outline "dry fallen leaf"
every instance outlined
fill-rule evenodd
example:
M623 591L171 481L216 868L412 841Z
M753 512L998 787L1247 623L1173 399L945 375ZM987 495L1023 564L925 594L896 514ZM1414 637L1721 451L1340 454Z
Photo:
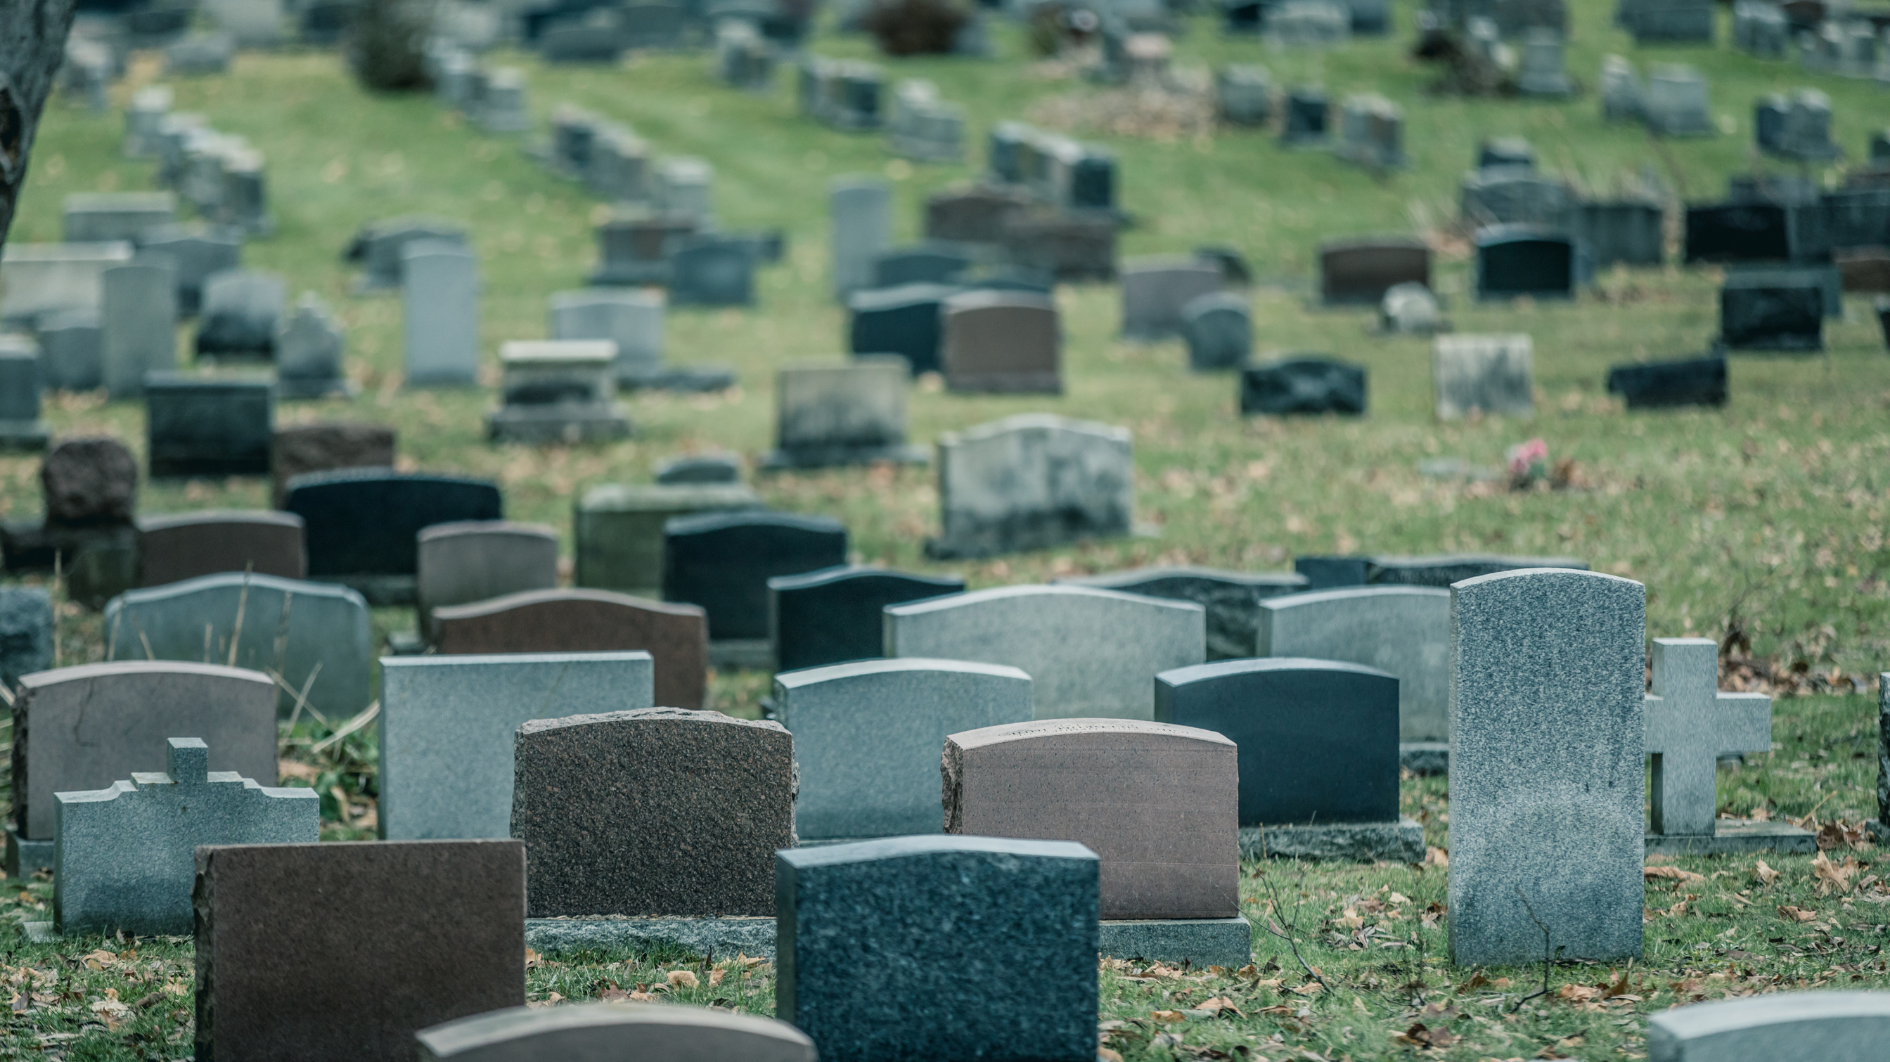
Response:
M669 986L693 988L699 987L699 980L695 973L687 970L667 971L666 980Z
M1422 1048L1446 1048L1455 1042L1456 1038L1448 1029L1441 1027L1431 1028L1418 1021L1403 1032L1395 1034L1393 1038L1398 1042Z
M1195 1005L1195 1009L1218 1012L1223 1011L1230 1011L1237 1016L1245 1017L1230 997L1214 997Z
M1423 865L1434 866L1448 869L1448 854L1446 849L1432 846L1427 847Z
M709 977L709 985L714 986L719 985L725 978L727 973L726 969L718 968L711 971Z
M1643 874L1644 880L1671 879L1684 883L1706 880L1704 875L1687 871L1677 867L1669 866L1650 866L1644 867Z
M1782 905L1777 908L1779 916L1786 921L1804 923L1812 921L1818 917L1816 910L1804 909L1789 905Z
M1183 1013L1177 1010L1154 1010L1151 1015L1155 1020L1170 1023L1175 1023L1184 1021L1186 1017Z
M1556 993L1557 997L1570 1002L1588 1002L1601 997L1603 989L1585 985L1565 984L1558 989Z
M1098 1058L1106 1062L1122 1062L1122 1057L1118 1051L1105 1047L1097 1047Z
M1851 879L1863 868L1853 856L1847 855L1842 865L1831 862L1821 850L1814 859L1812 865L1813 873L1818 882L1817 891L1820 896L1828 895L1833 891L1846 894L1852 890Z
M1756 861L1754 873L1761 883L1768 885L1781 876L1781 872L1770 867L1763 859Z

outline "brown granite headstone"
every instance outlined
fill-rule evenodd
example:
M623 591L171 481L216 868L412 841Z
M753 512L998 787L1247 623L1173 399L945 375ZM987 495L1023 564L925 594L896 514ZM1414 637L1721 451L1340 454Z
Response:
M293 579L306 578L306 557L302 517L278 511L211 510L140 518L142 561L141 586L151 587L222 572L242 571Z
M1401 283L1419 283L1430 287L1430 249L1422 240L1404 237L1367 237L1328 241L1320 246L1321 298L1325 304L1378 304L1391 287Z
M438 608L433 612L435 651L440 654L473 654L644 650L654 658L654 696L658 706L701 709L706 695L707 649L706 613L697 605L663 603L609 591L572 589L527 591L464 605Z
M941 304L942 327L941 362L949 390L961 392L1032 393L1061 393L1060 364L1061 333L1058 312L1052 299L1028 292L979 290L951 296Z
M133 522L138 484L138 465L128 449L113 437L80 437L61 441L47 455L39 468L46 512L43 520L10 520L0 526L0 558L9 572L60 570L68 597L90 608L99 608L111 597L137 585L139 535Z
M22 677L13 708L12 774L15 828L28 840L54 837L55 792L104 789L136 772L166 771L166 740L172 737L198 737L210 746L209 770L234 772L269 786L276 781L276 686L260 672L217 665L167 661L138 661L94 664L44 671ZM136 631L120 630L117 636L137 640Z
M1238 915L1238 776L1235 744L1217 732L1138 720L1068 719L1006 724L953 734L946 738L942 763L945 831L954 834L1081 842L1101 857L1101 917L1105 919L1228 918Z
M926 239L957 242L998 244L1003 241L1008 225L1025 211L1029 202L1020 193L985 187L940 192L926 201L924 224Z
M796 846L793 812L797 786L792 737L779 723L736 719L716 712L652 708L528 721L517 730L511 834L526 844L528 855L528 909L531 917L634 915L707 916L771 916L775 912L774 851Z
M1841 277L1842 290L1846 292L1879 293L1890 293L1890 247L1878 246L1863 246L1833 249L1833 258Z
M444 1022L525 1003L524 847L514 839L219 846L197 848L195 892L196 1058L204 1062L412 1062L417 1032Z
M395 429L372 423L325 422L280 428L275 431L272 447L272 502L279 507L286 496L286 484L292 477L303 474L361 467L392 467L395 463L397 433Z
M1059 281L1108 281L1116 276L1118 222L1115 218L1044 210L1035 210L1008 219L1003 242L1006 253L1012 262L1021 267L1049 272Z

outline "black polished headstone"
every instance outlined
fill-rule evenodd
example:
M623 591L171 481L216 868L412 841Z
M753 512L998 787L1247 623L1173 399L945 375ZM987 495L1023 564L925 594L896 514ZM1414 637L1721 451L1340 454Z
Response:
M1485 139L1480 143L1477 164L1478 169L1497 166L1534 168L1537 163L1532 145L1525 139L1517 137L1495 137Z
M1635 409L1689 406L1723 406L1728 400L1728 377L1726 361L1723 356L1714 356L1674 361L1624 364L1611 367L1606 380L1607 392L1622 395L1628 409Z
M1366 411L1367 381L1365 368L1319 357L1300 357L1248 366L1241 371L1240 404L1242 415L1271 414L1275 415L1337 413L1359 415Z
M1324 88L1301 86L1289 91L1286 102L1284 127L1280 136L1285 144L1316 144L1325 142L1329 135L1330 102Z
M897 354L906 357L914 374L940 370L941 305L946 298L963 290L958 287L932 283L912 283L889 288L858 291L849 298L850 313L849 348L853 354Z
M1287 657L1220 661L1162 672L1155 677L1154 721L1213 730L1238 745L1239 825L1395 822L1399 817L1399 679L1385 672L1355 664Z
M966 584L961 577L921 575L861 566L844 566L805 574L775 577L767 581L772 604L772 625L776 670L785 671L884 656L883 609L888 605L963 592Z
M659 484L720 484L739 483L741 479L741 466L738 458L728 453L707 453L681 456L671 459L658 466L653 479Z
M309 577L357 575L411 575L417 570L417 533L425 527L447 522L503 519L503 503L498 485L490 481L448 476L393 472L386 469L366 469L307 474L289 480L283 508L304 518Z
M1280 572L1247 573L1192 567L1151 567L1059 580L1071 584L1200 604L1207 610L1207 659L1216 660L1253 656L1256 646L1261 599L1307 591L1310 583L1304 574Z
M1816 270L1778 269L1727 274L1720 292L1720 341L1727 349L1790 352L1810 352L1823 350L1825 282Z
M755 510L673 518L665 523L663 597L665 601L698 605L706 610L711 641L763 639L769 638L770 606L768 580L777 576L802 574L846 564L847 532L843 524L828 518Z
M1307 579L1306 591L1313 591L1365 586L1369 557L1355 555L1351 556L1303 556L1294 558L1295 571Z
M1477 291L1479 298L1496 299L1520 296L1565 298L1572 296L1577 277L1576 244L1566 233L1525 225L1499 225L1479 230L1475 238L1477 261Z
M1880 298L1875 303L1876 310L1887 347L1890 347L1890 298Z
M873 287L883 289L915 284L950 284L965 270L972 265L973 257L963 249L947 243L935 241L913 247L894 248L876 255L872 263Z
M685 238L670 259L669 300L672 305L744 306L753 304L754 246L746 240L716 236L694 236Z
M1486 554L1445 554L1413 557L1374 556L1366 558L1366 583L1373 585L1397 585L1447 588L1458 581L1501 572L1534 568L1555 568L1587 571L1590 567L1586 562L1570 557L1529 557Z
M1774 203L1732 203L1690 207L1686 211L1685 234L1685 262L1782 261L1791 257L1790 227L1786 208Z
M200 476L263 475L269 474L273 422L273 386L268 380L221 380L170 374L150 374L145 380L149 473L153 478Z

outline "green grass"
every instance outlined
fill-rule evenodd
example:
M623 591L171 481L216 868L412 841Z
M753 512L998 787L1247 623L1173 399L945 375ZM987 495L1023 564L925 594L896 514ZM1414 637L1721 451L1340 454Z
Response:
M1396 36L1329 53L1277 53L1194 18L1176 50L1181 65L1261 61L1283 82L1321 79L1334 94L1378 90L1405 105L1411 169L1381 176L1244 131L1170 140L1103 138L1120 156L1126 256L1237 245L1264 280L1253 302L1260 351L1317 350L1368 366L1369 417L1242 421L1230 377L1190 375L1179 343L1118 343L1119 299L1107 285L1062 288L1067 393L1060 397L953 396L923 385L911 397L914 441L1018 411L1050 411L1123 425L1135 433L1138 517L1160 535L945 566L925 561L920 544L938 525L930 471L884 468L767 476L756 485L770 505L843 518L859 559L921 570L960 570L975 587L1160 562L1277 570L1299 553L1482 551L1571 554L1648 584L1648 635L1743 635L1752 654L1728 679L1780 690L1773 751L1719 775L1722 811L1857 822L1873 813L1875 717L1866 689L1890 652L1890 556L1885 550L1890 365L1864 299L1853 297L1820 358L1736 358L1725 410L1629 415L1601 387L1610 363L1698 353L1717 329L1714 272L1671 268L1610 274L1573 304L1475 305L1462 235L1452 231L1457 184L1482 136L1523 134L1545 163L1601 193L1647 168L1688 199L1712 199L1751 159L1750 101L1761 93L1813 84L1833 96L1836 138L1856 155L1883 112L1883 89L1713 49L1639 49L1608 25L1611 3L1574 3L1570 68L1592 91L1570 102L1427 97L1434 72L1405 57L1411 10L1401 6ZM712 81L706 55L636 57L617 69L528 67L534 111L571 101L630 124L662 154L704 156L716 166L715 209L727 227L781 226L790 238L786 262L761 274L756 309L674 312L667 323L670 360L735 364L744 386L724 396L632 396L633 440L594 449L492 447L481 438L486 394L401 391L398 299L353 299L339 251L362 222L415 211L469 224L482 269L481 332L490 374L500 341L543 336L548 294L581 285L594 260L592 198L423 98L361 93L332 54L241 55L228 76L174 82L179 102L265 152L277 235L245 247L245 262L324 295L345 322L357 400L281 404L279 420L370 419L399 427L404 465L494 477L505 488L508 516L554 525L570 550L571 503L594 483L645 480L657 461L683 451L728 447L755 456L772 441L774 368L794 359L843 357L844 316L828 294L825 187L838 174L879 172L894 180L899 237L917 239L922 199L974 170L893 161L877 137L835 133L798 117L785 69L772 96L738 94ZM1249 912L1277 899L1331 990L1313 993L1282 940L1260 932L1250 976L1104 970L1102 1020L1123 1057L1523 1058L1549 1054L1600 1060L1643 1055L1644 1015L1692 997L1815 985L1885 985L1883 886L1819 896L1808 858L1768 859L1783 876L1760 885L1750 859L1680 860L1705 881L1649 883L1646 954L1612 1001L1548 996L1511 1011L1540 969L1467 970L1445 964L1444 875L1437 867L1272 866L1243 882ZM1319 241L1345 234L1434 230L1449 314L1459 331L1524 331L1534 336L1538 417L1439 424L1431 417L1427 343L1371 335L1369 313L1306 308ZM0 1057L171 1058L188 1053L188 998L163 989L190 980L187 942L151 940L28 946L0 933L10 996L34 984L0 1038ZM57 240L64 194L150 187L152 164L119 157L122 119L55 102L44 121L13 241ZM527 972L533 999L640 991L771 1012L771 970L735 968L716 986L701 961L662 955L549 956ZM1700 66L1731 134L1662 144L1635 127L1603 125L1592 89L1603 53ZM997 27L998 61L927 59L888 63L889 76L928 76L966 109L973 160L989 125L1053 97L1102 91L1033 63L1014 29ZM1418 462L1438 455L1498 466L1508 446L1534 436L1580 467L1580 490L1522 492L1421 477ZM46 414L59 433L109 431L143 452L143 409L87 395L52 397ZM146 484L144 511L267 504L261 480ZM363 737L323 760L318 787L372 792L373 746ZM37 458L0 455L0 516L38 511ZM1444 848L1448 813L1443 779L1406 780L1405 806ZM103 657L98 619L67 608L61 616L61 664ZM716 675L716 705L753 715L766 675ZM0 918L45 918L48 884L9 883ZM1554 987L1617 984L1624 970L1574 964L1549 971ZM1392 1039L1420 1022L1456 1039L1424 1050ZM1161 1020L1223 997L1245 1014ZM823 54L869 56L864 40L822 37ZM410 614L378 610L375 636L412 624ZM1818 911L1811 922L1783 921L1781 905ZM111 988L130 1010L91 1010ZM681 968L700 982L671 989L665 972ZM101 945L136 959L80 959ZM325 836L360 835L331 821Z

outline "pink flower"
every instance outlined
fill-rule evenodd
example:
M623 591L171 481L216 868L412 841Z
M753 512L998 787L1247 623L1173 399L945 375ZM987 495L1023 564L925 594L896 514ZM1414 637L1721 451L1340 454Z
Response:
M1512 447L1508 452L1508 468L1512 478L1525 479L1540 473L1539 466L1546 464L1548 457L1548 449L1545 442L1540 438L1535 438Z

